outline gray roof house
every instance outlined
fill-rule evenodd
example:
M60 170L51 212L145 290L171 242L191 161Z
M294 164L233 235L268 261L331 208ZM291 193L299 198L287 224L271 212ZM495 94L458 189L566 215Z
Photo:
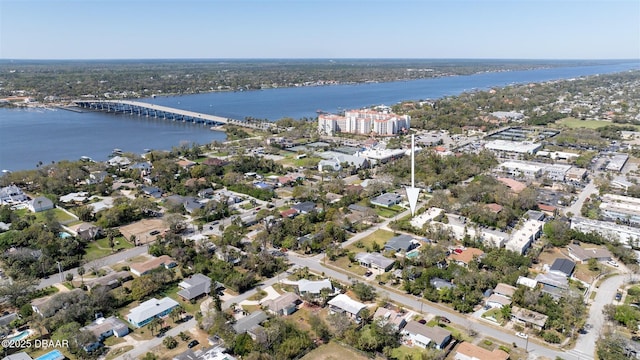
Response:
M54 206L53 202L49 199L43 196L39 196L41 197L37 197L32 200L28 202L28 208L33 212L40 212L48 210L54 208Z
M402 196L398 194L392 193L384 193L371 200L370 199L371 204L380 206L385 207L390 207L401 202L402 198Z
M432 286L438 290L440 290L444 288L452 288L455 286L450 282L449 281L439 278L432 278L430 281L431 286Z
M145 186L147 187L142 187L141 190L144 194L155 198L160 198L162 195L162 191L160 188L153 186Z
M212 281L208 276L199 273L194 275L182 281L177 285L182 289L176 293L185 300L191 300L210 293Z
M333 286L330 280L326 279L315 281L304 279L300 279L302 280L298 280L298 293L301 295L309 294L312 295L319 295L323 289L328 289L333 293Z
M427 326L416 321L411 321L407 323L402 332L405 336L409 337L412 345L426 348L432 344L437 349L442 349L450 342L452 333L447 330L439 327L433 327Z
M394 259L386 258L381 254L376 252L370 253L363 252L355 255L355 260L359 262L361 266L383 272L389 271L393 265L395 261Z
M562 258L556 258L550 268L550 271L553 272L564 274L568 277L570 277L573 272L575 268L575 263L572 261L568 259Z
M403 252L405 253L410 251L417 247L418 247L419 243L410 235L402 234L389 239L383 248L386 250L398 252Z
M299 213L303 214L307 214L315 210L316 209L316 205L315 203L310 201L305 201L307 202L303 202L293 205L291 208L296 210Z
M239 320L232 326L235 332L239 334L245 333L258 326L269 318L264 311L259 311L254 312L247 316Z
M12 354L2 358L2 360L34 360L25 352L19 352Z
M287 292L274 299L268 300L262 303L263 308L266 308L267 311L274 314L282 316L285 315L289 315L293 313L297 310L297 306L302 302L300 298L296 293Z

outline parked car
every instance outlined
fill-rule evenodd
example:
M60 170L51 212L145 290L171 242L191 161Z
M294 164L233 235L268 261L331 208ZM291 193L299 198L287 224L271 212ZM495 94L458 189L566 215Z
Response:
M196 340L192 340L192 341L188 343L188 348L192 348L198 345L200 343Z
M440 322L447 323L451 323L451 322L448 318L444 317L440 317L439 320Z
M614 267L618 267L619 266L617 262L612 260L608 260L610 261L607 261L607 264Z
M521 338L526 339L528 338L528 335L522 332L517 332L516 335L517 336Z
M615 300L618 301L620 301L622 298L622 294L619 292L617 292L615 296Z

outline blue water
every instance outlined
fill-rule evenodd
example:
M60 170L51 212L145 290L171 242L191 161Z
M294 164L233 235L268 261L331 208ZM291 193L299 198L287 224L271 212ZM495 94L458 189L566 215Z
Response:
M391 105L404 100L434 99L469 91L509 85L579 77L589 75L619 72L640 68L640 62L630 63L556 68L521 71L485 73L467 76L460 76L398 82L274 89L257 91L214 93L141 99L147 102L188 110L238 119L248 117L275 120L285 117L300 118L315 118L317 109L331 112L380 104ZM35 168L40 162L44 164L65 159L76 160L83 156L88 156L97 161L105 160L114 148L140 153L146 148L167 150L182 143L195 143L203 144L216 140L225 140L225 133L211 131L206 126L172 122L143 117L86 112L81 113L59 110L32 109L28 110L0 109L0 169L14 170Z
M63 359L64 357L60 351L56 349L37 358L34 360L52 360Z
M23 339L27 337L31 334L31 331L29 330L25 330L16 335L11 337L8 337L4 340L14 341L18 341Z
M59 237L63 239L71 237L72 235L66 232L60 232L58 235Z

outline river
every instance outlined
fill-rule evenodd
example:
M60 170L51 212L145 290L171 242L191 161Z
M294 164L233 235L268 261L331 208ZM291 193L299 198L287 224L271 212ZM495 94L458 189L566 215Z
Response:
M378 83L273 89L257 91L212 93L139 99L146 102L237 119L248 117L275 120L285 117L291 117L295 119L314 118L318 109L330 112L379 104L391 105L404 100L434 99L459 94L463 92L517 84L574 78L582 76L620 72L640 68L640 64L636 62L590 66L565 67L520 71L496 72L418 80ZM145 149L170 149L183 143L195 142L201 144L216 140L220 141L226 138L224 133L209 130L207 126L171 122L142 117L88 112L78 113L62 110L32 109L5 109L0 109L0 169L17 170L34 168L37 164L66 159L74 160L86 155L98 161L105 160L114 148L140 153Z

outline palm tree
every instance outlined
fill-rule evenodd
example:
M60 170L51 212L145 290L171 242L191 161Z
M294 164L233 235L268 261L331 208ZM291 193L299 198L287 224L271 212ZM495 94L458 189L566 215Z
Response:
M154 335L154 331L161 327L162 325L162 321L161 319L156 317L148 324L148 326L151 332L152 336Z
M83 275L85 274L85 268L82 266L80 266L77 270L78 275L82 276L81 277L81 284L84 285Z

